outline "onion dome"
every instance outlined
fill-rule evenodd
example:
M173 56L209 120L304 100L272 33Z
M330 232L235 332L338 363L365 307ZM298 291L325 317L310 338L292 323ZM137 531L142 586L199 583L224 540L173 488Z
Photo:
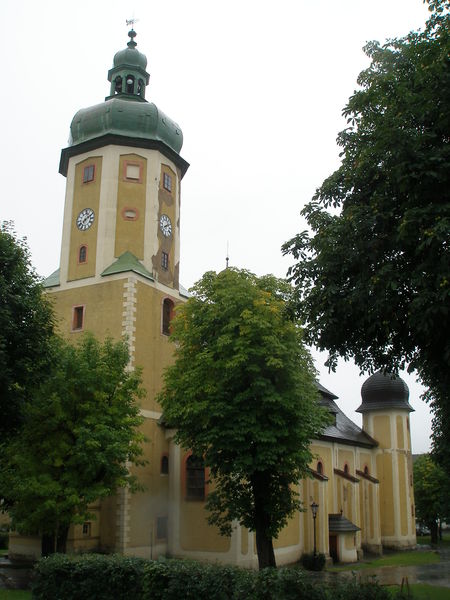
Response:
M115 54L113 61L113 69L108 73L112 73L114 69L122 67L123 65L127 65L137 67L145 71L147 64L147 57L136 49L137 44L134 40L136 33L133 29L128 33L130 40L127 44L127 48L119 51ZM107 78L111 81L110 77Z
M62 151L59 172L66 176L69 157L109 144L117 144L135 147L144 147L158 149L179 166L183 176L189 165L179 155L183 141L182 129L154 105L145 99L145 93L150 77L146 70L147 64L147 57L136 49L135 34L133 28L128 34L130 38L126 48L114 54L113 66L108 73L108 80L110 84L110 95L106 97L104 102L78 111L73 118L70 129L69 147Z
M409 403L409 390L407 384L398 376L380 371L378 371L367 379L363 384L361 390L362 403L357 410L357 412L364 413L373 410L398 409L403 409L412 412L414 410Z

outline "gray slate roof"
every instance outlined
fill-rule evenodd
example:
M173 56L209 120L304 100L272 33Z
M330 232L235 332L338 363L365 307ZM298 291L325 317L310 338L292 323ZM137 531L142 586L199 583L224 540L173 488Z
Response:
M343 413L334 400L338 398L317 382L317 387L320 393L320 404L335 416L335 423L328 426L318 438L326 441L337 442L369 448L379 445L375 440L354 423Z

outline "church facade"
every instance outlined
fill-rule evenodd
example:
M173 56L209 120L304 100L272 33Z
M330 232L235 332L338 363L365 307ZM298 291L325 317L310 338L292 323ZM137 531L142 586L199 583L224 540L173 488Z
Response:
M173 431L164 428L161 409L154 399L161 388L163 370L171 361L170 322L175 306L188 296L179 281L180 247L180 185L189 165L180 155L183 140L180 127L145 98L149 77L146 57L136 49L135 32L130 30L128 46L116 54L108 76L110 90L103 103L78 111L72 120L69 146L61 152L60 173L67 177L60 268L45 281L46 290L54 302L60 333L74 342L87 330L101 339L108 335L118 339L125 336L129 345L130 367L143 366L143 382L147 393L141 404L147 466L134 469L146 490L130 495L126 489L92 507L96 519L70 528L68 551L102 550L152 558L162 555L195 558L255 567L257 559L254 533L236 525L230 538L223 537L206 522L205 504L208 488L203 467L173 441ZM408 390L404 382L376 372L362 385L363 429L351 422L339 409L336 396L318 384L318 400L330 411L333 421L312 445L315 460L310 466L311 477L299 483L299 491L306 510L295 515L275 542L277 564L292 563L314 548L340 561L355 561L364 551L381 552L383 547L408 548L416 544L410 436ZM39 557L40 539L12 534L9 553L13 557ZM310 505L318 507L314 519Z

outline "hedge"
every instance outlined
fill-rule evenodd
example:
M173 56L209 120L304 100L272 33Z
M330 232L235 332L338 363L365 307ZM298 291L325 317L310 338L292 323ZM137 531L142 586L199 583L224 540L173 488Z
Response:
M392 600L389 592L375 583L362 584L354 580L327 584L321 579L313 578L304 571L296 568L265 569L258 572L220 564L205 564L188 560L164 560L152 561L118 555L56 555L40 560L35 568L32 600L109 600L114 597L123 600L358 600Z

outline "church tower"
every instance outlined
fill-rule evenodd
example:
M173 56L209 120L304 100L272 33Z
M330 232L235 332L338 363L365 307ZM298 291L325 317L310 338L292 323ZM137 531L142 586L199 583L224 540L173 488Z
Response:
M368 378L364 383L361 389L362 403L356 411L363 414L363 430L379 442L375 450L376 470L379 483L381 538L382 546L388 548L408 548L416 546L414 497L413 486L411 443L409 413L414 410L409 403L409 391L405 382L400 378L379 371Z
M146 491L130 496L126 490L97 506L97 519L83 528L77 526L69 533L68 548L98 548L143 556L158 555L166 552L168 513L168 443L158 422L162 412L154 399L161 386L163 370L172 361L172 349L169 343L170 321L175 305L184 299L179 283L180 235L180 183L189 165L180 155L183 139L180 127L145 97L149 80L146 56L136 49L135 32L132 28L127 47L115 54L112 68L108 71L109 94L102 103L78 111L71 122L69 146L61 151L60 173L67 178L60 266L44 283L53 300L61 334L73 342L84 331L92 331L100 340L109 335L117 340L125 336L129 344L130 366L142 366L146 396L140 407L145 420L142 431L150 442L145 445L145 457L150 463L136 472Z

